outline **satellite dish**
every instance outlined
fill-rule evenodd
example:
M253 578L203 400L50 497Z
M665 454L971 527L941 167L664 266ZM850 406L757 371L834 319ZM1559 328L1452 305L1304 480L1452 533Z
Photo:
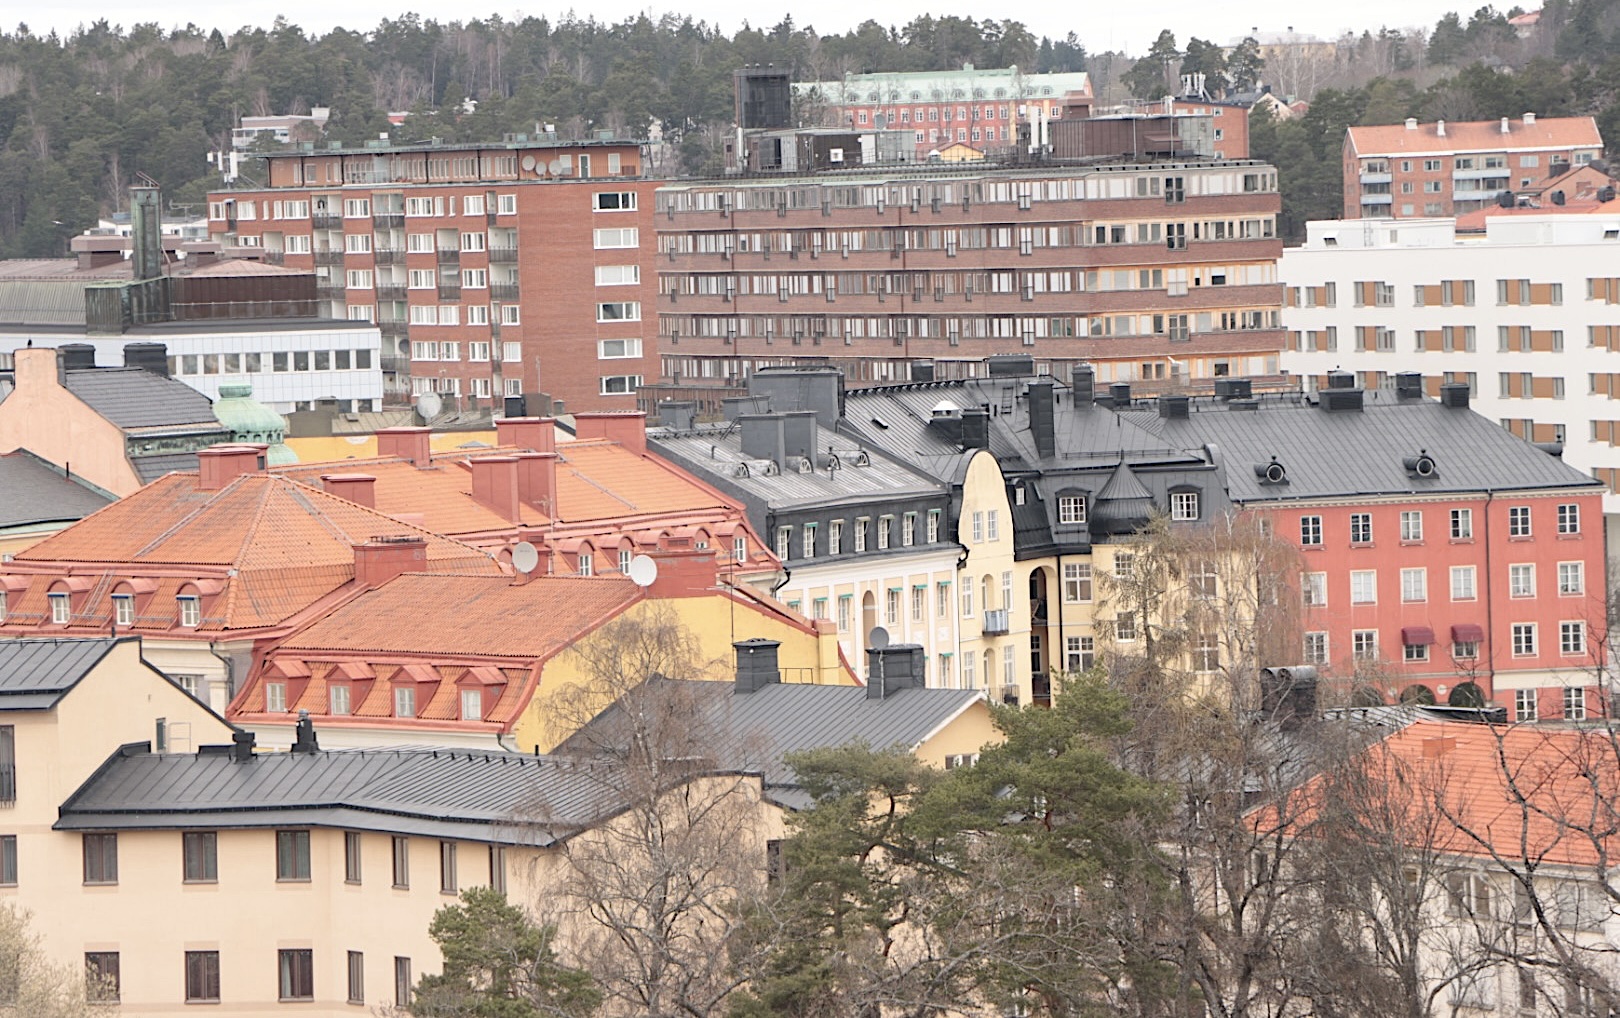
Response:
M437 393L427 392L418 396L415 405L417 411L424 421L435 419L443 410L443 401Z
M631 580L638 586L644 588L649 587L657 578L658 570L656 562L644 553L632 558L629 564L628 574Z
M538 565L540 560L538 550L532 543L525 541L515 545L512 550L512 565L517 572L527 575L533 572Z
M548 167L549 172L555 176L560 176L563 172L565 164L563 160L559 157L554 159L549 162Z
M881 650L888 647L890 642L890 635L884 627L876 627L870 633L868 639L870 647Z
M534 171L536 166L536 158L532 155L523 155L521 162L522 170L530 172Z

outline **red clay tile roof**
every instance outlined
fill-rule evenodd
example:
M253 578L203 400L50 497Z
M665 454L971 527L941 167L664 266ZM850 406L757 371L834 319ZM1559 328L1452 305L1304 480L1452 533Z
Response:
M442 534L461 535L504 530L514 525L498 513L473 499L470 471L450 458L436 459L430 468L419 468L401 457L374 457L276 467L272 473L293 478L314 487L322 487L322 474L365 474L375 478L374 496L378 511L391 515L420 514L423 527ZM523 524L538 526L549 522L545 515L530 505L523 508Z
M170 474L18 554L15 574L36 573L26 596L12 598L7 625L48 617L47 593L55 577L69 572L96 578L96 586L74 604L74 625L106 630L118 582L134 575L159 576L154 592L136 601L136 629L168 629L176 624L175 596L186 582L206 578L222 583L218 594L203 593L201 630L246 629L279 624L354 579L354 547L380 535L416 535L427 541L427 571L500 575L499 565L479 550L285 478L256 474L241 476L219 490L199 491L195 474Z
M1410 131L1404 124L1348 127L1352 150L1358 157L1410 155L1457 152L1477 152L1585 148L1601 149L1603 143L1594 118L1590 117L1539 118L1528 126L1520 119L1509 120L1510 133L1502 134L1500 120L1473 122L1446 122L1444 136L1438 135L1436 123L1422 123Z

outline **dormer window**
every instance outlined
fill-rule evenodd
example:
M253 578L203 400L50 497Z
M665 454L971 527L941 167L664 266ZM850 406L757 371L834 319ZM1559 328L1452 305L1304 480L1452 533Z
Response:
M128 593L119 593L112 596L113 611L115 624L121 626L133 626L135 614L133 595Z
M1200 517L1200 494L1196 491L1172 492L1170 496L1171 510L1171 520L1176 521L1197 521Z
M5 623L7 615L7 591L0 588L0 623Z
M482 720L483 708L483 689L463 689L460 693L461 720L468 721L477 721Z
M406 686L396 686L394 690L394 713L396 717L409 718L416 716L416 691L414 686L404 685Z
M265 711L269 713L281 713L287 711L287 687L285 682L266 682L265 687Z
M186 628L196 628L200 623L200 599L194 594L177 596L179 626Z
M1087 521L1087 506L1085 496L1075 495L1062 495L1057 498L1058 506L1058 521L1060 525L1085 525Z
M51 592L48 596L51 612L51 620L53 624L64 625L69 623L71 616L71 605L70 594L64 590L60 592Z
M349 715L351 711L351 688L346 684L335 684L329 687L329 714L334 715Z
M593 553L586 548L578 553L578 575L586 577L593 575L594 567Z

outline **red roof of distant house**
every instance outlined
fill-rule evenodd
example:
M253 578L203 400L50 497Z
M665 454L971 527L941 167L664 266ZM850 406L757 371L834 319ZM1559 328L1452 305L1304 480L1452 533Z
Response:
M1529 125L1522 119L1509 119L1509 132L1503 133L1500 120L1472 122L1445 122L1445 135L1439 135L1437 123L1422 123L1411 129L1404 124L1349 127L1348 133L1353 151L1361 157L1386 155L1390 156L1435 153L1586 148L1602 149L1603 141L1593 117L1572 117L1568 118L1537 118Z

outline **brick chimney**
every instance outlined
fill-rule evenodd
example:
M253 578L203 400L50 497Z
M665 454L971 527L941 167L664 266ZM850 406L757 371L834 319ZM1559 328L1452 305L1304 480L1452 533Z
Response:
M414 536L372 537L366 544L354 546L354 559L355 579L367 588L375 588L404 573L423 571L426 566L426 539Z
M31 391L36 387L60 387L61 383L59 351L55 348L30 347L14 350L14 379L17 389L24 392Z
M372 509L376 509L375 483L377 479L371 475L356 473L321 475L323 489L328 493Z
M259 472L265 469L267 446L260 444L231 444L214 446L198 451L199 473L198 490L210 491L222 489L238 477Z
M556 447L555 430L555 420L551 418L527 417L500 418L496 422L497 444L502 447L515 447L543 453L555 452Z
M408 460L421 469L431 465L430 429L425 427L394 427L380 430L376 434L379 456L395 456Z
M614 442L635 453L642 454L646 452L646 415L639 411L629 411L613 412L603 411L579 413L575 415L576 437L580 439L600 438Z
M521 507L519 492L519 460L512 456L485 456L472 459L470 465L472 476L472 495L475 500L496 512L509 521L516 522L520 519Z
M537 507L549 517L556 518L557 466L559 458L556 452L526 452L514 454L517 465L518 498L523 504Z

